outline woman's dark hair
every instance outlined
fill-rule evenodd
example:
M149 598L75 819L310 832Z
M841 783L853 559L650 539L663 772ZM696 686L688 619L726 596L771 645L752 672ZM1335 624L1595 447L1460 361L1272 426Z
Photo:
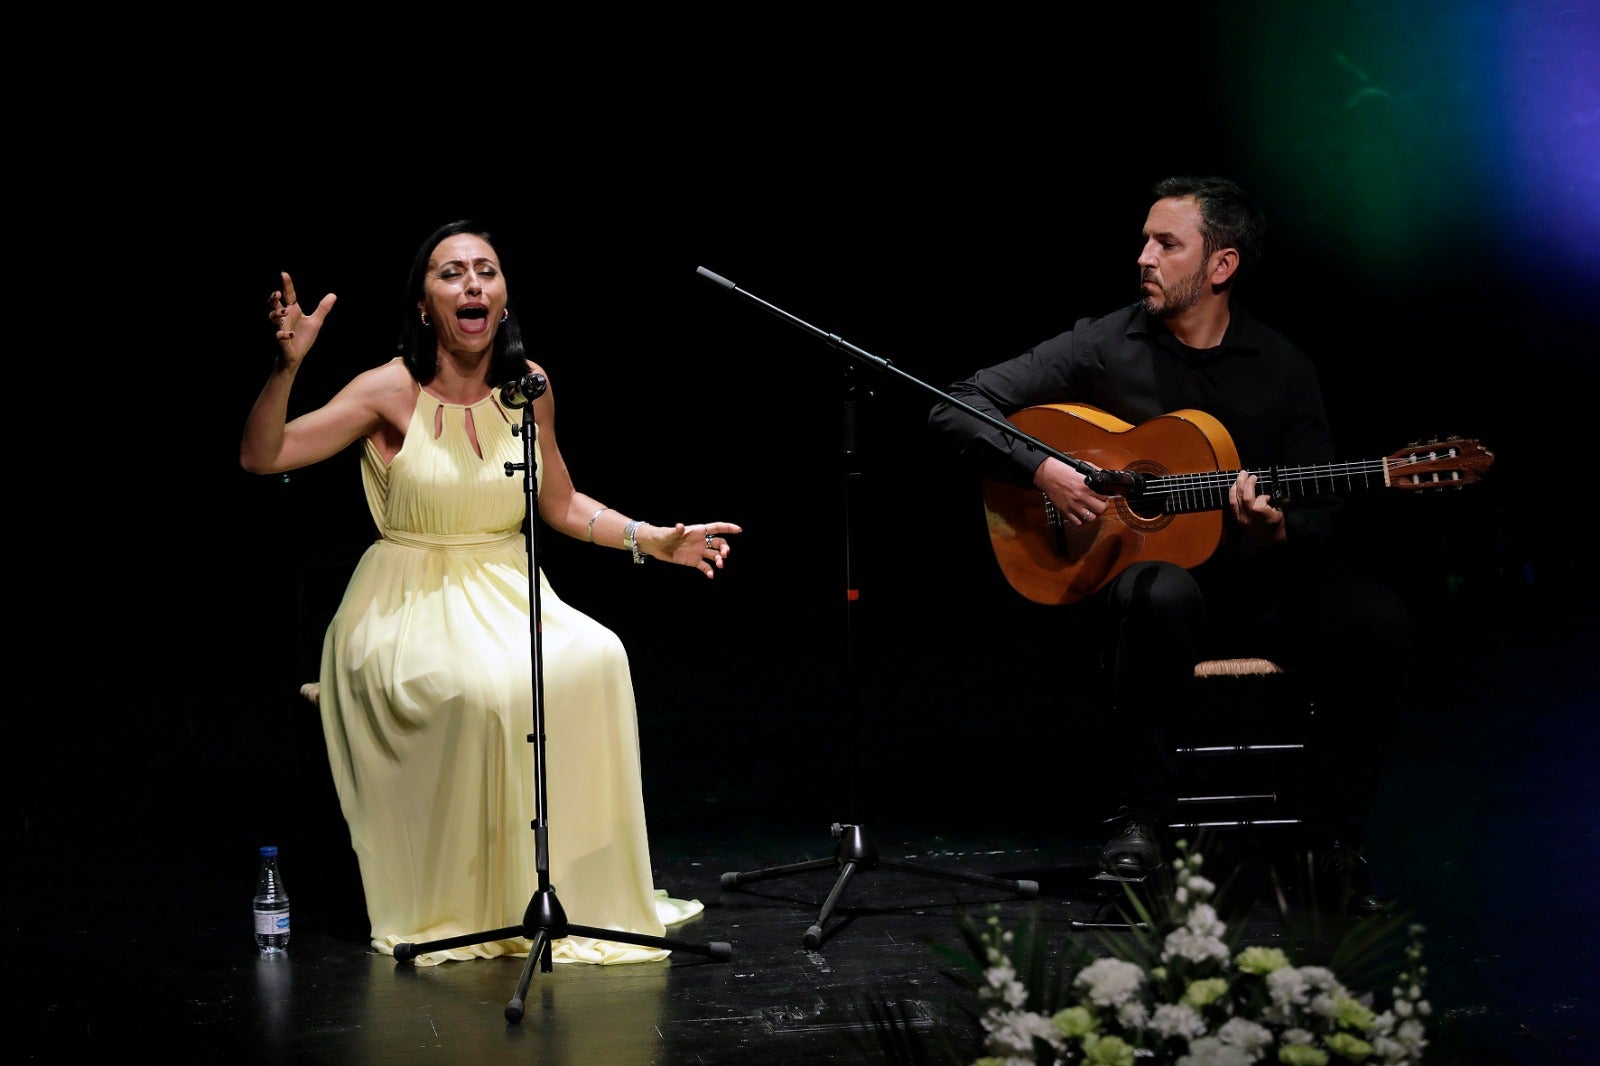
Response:
M407 279L402 319L399 353L408 369L419 384L428 384L437 374L437 342L434 326L422 324L416 305L423 297L429 261L436 247L447 238L464 234L477 236L494 248L495 243L489 232L472 220L459 220L440 227L421 243L416 253ZM526 356L517 314L511 302L509 286L507 292L507 318L500 325L496 333L488 371L488 381L492 385L518 380L526 374ZM502 276L510 276L502 260Z
M1200 209L1202 238L1206 257L1223 248L1232 247L1238 249L1240 261L1236 276L1254 269L1260 261L1264 251L1265 219L1239 184L1227 178L1176 176L1157 181L1152 190L1157 199L1193 197Z

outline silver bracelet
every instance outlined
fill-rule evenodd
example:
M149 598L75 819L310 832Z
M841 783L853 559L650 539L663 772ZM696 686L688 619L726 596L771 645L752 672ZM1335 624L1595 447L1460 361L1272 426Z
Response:
M602 506L594 512L588 522L587 531L587 538L590 543L594 543L594 527L597 519L603 513L610 508Z
M643 564L646 558L639 546L636 534L642 520L635 519L629 521L625 527L623 534L623 547L632 553L633 563L638 564Z

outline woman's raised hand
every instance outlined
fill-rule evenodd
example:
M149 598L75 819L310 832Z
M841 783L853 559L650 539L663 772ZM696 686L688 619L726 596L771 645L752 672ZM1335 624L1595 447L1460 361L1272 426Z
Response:
M283 360L288 366L296 366L313 345L328 312L332 309L337 298L333 292L325 295L311 314L304 314L298 302L291 277L288 272L280 272L282 287L273 293L269 301L269 318L274 325Z

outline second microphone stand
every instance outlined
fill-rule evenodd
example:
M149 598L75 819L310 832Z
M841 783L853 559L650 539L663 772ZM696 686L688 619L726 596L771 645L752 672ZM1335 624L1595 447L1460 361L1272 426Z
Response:
M537 810L534 821L537 887L519 925L416 944L400 943L393 948L396 961L404 963L427 951L523 937L532 942L514 994L503 1013L512 1024L522 1021L526 993L536 964L546 973L553 971L552 941L574 935L699 954L721 962L731 958L731 946L723 941L700 945L654 936L570 923L550 881L549 862L542 645L542 613L536 531L540 521L537 506L536 435L531 404L548 387L543 375L532 374L502 387L502 402L509 407L523 407L522 425L511 430L523 439L524 462L504 464L507 477L522 469L527 500L526 541L529 558L530 636L533 679L533 732L526 738L533 744Z
M719 882L724 889L734 889L753 882L794 875L835 866L840 870L815 922L805 930L801 941L806 948L816 948L823 942L826 925L856 874L882 866L927 877L999 889L1026 898L1036 898L1039 888L1037 882L940 869L933 866L884 858L866 825L835 823L830 828L838 842L834 857L803 861L750 871L724 873ZM843 432L846 595L846 674L855 725L860 723L856 625L860 604L860 588L857 582L853 522L862 474L859 464L858 394L861 390L851 367L847 365ZM881 368L893 369L886 363L746 293L701 266L699 273L834 344ZM987 419L981 412L966 408Z

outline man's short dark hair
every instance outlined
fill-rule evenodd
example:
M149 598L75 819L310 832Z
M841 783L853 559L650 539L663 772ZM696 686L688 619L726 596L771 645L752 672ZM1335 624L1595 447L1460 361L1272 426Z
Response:
M1236 181L1221 177L1172 176L1158 181L1151 190L1157 199L1193 197L1200 209L1201 217L1200 229L1207 257L1221 248L1233 247L1239 251L1239 273L1253 269L1262 259L1265 224L1265 218Z

